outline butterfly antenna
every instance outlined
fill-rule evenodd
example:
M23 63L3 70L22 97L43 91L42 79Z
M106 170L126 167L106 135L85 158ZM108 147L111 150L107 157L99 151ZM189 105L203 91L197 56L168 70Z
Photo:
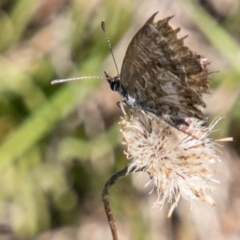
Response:
M102 29L105 35L109 48L111 54L116 68L118 77L120 80L120 76L116 61L113 53L111 45L110 40L107 33L105 23L105 21L102 21L101 24Z
M56 79L52 81L51 82L52 85L55 84L66 82L79 80L86 79L102 79L105 77L97 76L87 76L83 77L70 78L62 79Z

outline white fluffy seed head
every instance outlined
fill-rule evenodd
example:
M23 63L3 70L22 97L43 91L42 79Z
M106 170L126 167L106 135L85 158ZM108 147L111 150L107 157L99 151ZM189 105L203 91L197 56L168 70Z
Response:
M196 139L170 126L162 120L154 115L149 113L145 113L138 111L133 111L130 117L126 115L122 118L120 124L124 142L127 148L126 155L129 160L129 172L133 170L138 171L143 169L150 175L150 181L156 190L158 197L154 206L158 207L162 207L167 200L171 205L168 216L171 216L172 212L177 205L180 198L181 197L192 202L192 200L200 200L208 202L212 207L216 204L209 195L215 188L213 185L214 180L213 176L217 171L210 166L219 159L216 153L215 148L216 143L211 140L208 136L213 127L203 127L201 121L194 119L190 119L202 134L201 140Z

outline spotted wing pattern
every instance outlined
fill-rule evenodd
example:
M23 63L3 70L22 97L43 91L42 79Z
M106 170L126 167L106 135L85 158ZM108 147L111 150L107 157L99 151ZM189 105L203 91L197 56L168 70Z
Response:
M209 93L208 80L207 60L192 52L188 47L184 46L184 38L178 38L177 35L180 29L173 29L168 23L172 17L166 18L155 23L153 23L154 18L156 14L155 12L133 38L128 47L123 63L120 75L120 84L122 88L126 90L127 94L136 100L136 104L143 109L151 112L158 116L162 117L172 125L184 124L189 125L184 120L185 117L195 117L200 119L204 118L201 108L206 106L202 99L202 93Z

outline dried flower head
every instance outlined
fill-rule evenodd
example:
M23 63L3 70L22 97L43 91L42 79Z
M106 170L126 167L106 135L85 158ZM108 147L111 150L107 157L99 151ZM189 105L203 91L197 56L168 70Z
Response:
M148 173L150 177L149 183L153 184L158 196L155 206L160 207L167 201L172 205L167 216L171 216L172 212L177 205L180 197L190 201L195 200L200 200L208 202L212 207L215 203L209 194L216 188L212 185L214 181L213 176L216 171L209 166L217 161L218 157L215 150L215 144L208 136L213 127L215 126L216 122L209 127L202 127L203 122L192 118L191 121L193 126L196 126L198 133L201 137L197 139L178 130L165 123L164 121L152 114L134 110L130 116L125 115L120 121L122 135L124 139L124 143L127 147L126 153L127 157L130 161L128 169L129 172L140 171L144 171Z

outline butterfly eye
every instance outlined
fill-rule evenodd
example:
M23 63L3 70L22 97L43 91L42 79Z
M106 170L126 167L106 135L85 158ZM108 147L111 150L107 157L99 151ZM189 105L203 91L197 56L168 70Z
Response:
M106 79L109 83L110 85L111 90L116 91L118 92L120 87L120 80L118 76L114 77L112 77L109 75L104 71Z
M118 93L120 86L120 82L118 77L115 77L111 79L112 81L108 83L110 83L110 87L113 91L117 91Z

